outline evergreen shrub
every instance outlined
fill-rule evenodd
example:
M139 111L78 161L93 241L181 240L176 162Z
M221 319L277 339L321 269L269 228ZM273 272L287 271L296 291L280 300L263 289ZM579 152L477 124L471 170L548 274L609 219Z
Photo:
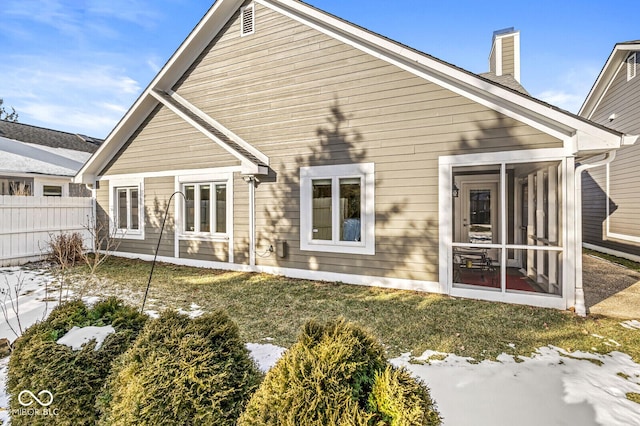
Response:
M268 373L265 379L251 399L238 424L242 426L266 425L299 426L356 425L397 426L440 425L440 418L425 386L411 378L405 370L395 369L385 360L384 349L377 339L359 326L340 319L322 324L315 321L308 322L304 327L297 341Z
M12 425L94 425L98 418L98 413L95 407L95 400L110 373L112 362L129 348L144 324L147 317L115 298L109 298L89 307L80 301L65 302L54 309L46 320L29 327L16 341L9 363L7 388L11 397L10 402ZM110 325L116 330L106 338L99 349L95 350L96 342L92 341L75 350L68 346L55 343L73 327L102 326ZM22 391L29 391L46 405L52 399L44 391L48 391L53 399L50 405L43 406L27 394L20 396Z
M192 319L176 312L166 311L159 318L149 321L134 344L115 364L107 385L98 402L102 414L100 423L106 425L235 425L237 418L244 409L248 400L260 383L262 376L241 339L238 328L223 311L218 311Z

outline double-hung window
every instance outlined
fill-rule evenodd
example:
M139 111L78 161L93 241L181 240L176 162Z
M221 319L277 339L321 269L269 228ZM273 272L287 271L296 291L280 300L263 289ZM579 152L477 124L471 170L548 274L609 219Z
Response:
M117 205L116 210L117 214L116 217L117 229L125 231L137 231L140 229L139 216L139 191L137 187L118 187L116 190L116 201Z
M185 197L183 216L183 234L186 236L204 236L221 235L227 233L227 182L190 182L182 184L182 191Z
M301 250L361 254L375 254L374 169L374 163L308 167L301 168Z
M130 180L115 180L109 182L110 190L110 197L109 201L111 218L110 225L115 227L115 236L120 238L139 239L144 239L143 198L143 183L142 179L134 179Z

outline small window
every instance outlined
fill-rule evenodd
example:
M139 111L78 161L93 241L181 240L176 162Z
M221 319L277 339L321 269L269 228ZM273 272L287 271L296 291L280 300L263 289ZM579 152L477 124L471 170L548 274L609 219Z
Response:
M374 234L375 230L374 195L374 167L372 163L332 166L302 167L301 173L301 250L362 254L375 254Z
M246 36L254 33L255 22L254 9L254 4L245 7L241 9L241 36Z
M185 183L182 188L185 196L183 222L183 230L185 234L223 234L227 232L227 194L226 183L212 183Z
M62 186L54 185L43 185L43 196L62 197L62 194L63 190Z
M115 179L109 181L109 227L110 231L115 237L119 238L141 240L145 239L144 230L144 179L126 178L128 179Z
M116 188L116 225L118 230L123 232L130 231L140 231L139 208L139 191L137 187L128 187L126 188Z
M637 70L636 53L634 52L628 57L626 62L627 64L627 81L631 80L632 79L636 76Z

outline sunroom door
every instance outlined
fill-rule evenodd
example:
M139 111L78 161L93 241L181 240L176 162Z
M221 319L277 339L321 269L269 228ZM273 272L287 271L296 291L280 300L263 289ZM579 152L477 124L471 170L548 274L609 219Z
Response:
M466 182L461 183L461 213L459 217L461 221L459 224L460 228L460 241L473 244L489 244L499 242L498 211L498 181L493 182Z

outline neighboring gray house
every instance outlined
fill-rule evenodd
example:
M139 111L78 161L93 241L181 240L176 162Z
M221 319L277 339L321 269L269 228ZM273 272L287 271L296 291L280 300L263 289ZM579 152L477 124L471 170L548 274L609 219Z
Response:
M584 243L586 247L635 260L640 262L640 143L619 150L611 163L586 173L583 180ZM624 133L640 134L640 40L617 43L613 50L579 112L581 116Z
M466 297L584 311L581 288L580 237L576 163L634 142L638 138L601 126L528 96L519 85L519 33L511 31L494 35L489 75L477 75L381 36L295 0L217 1L74 179L95 187L100 221L108 221L121 240L118 255L151 260L155 250L164 213L170 214L159 248L159 259L169 262L242 271L260 271L294 277L417 290Z
M0 120L0 195L72 196L88 196L92 194L84 186L71 183L73 177L94 151L95 152L102 141L94 138L19 123Z

